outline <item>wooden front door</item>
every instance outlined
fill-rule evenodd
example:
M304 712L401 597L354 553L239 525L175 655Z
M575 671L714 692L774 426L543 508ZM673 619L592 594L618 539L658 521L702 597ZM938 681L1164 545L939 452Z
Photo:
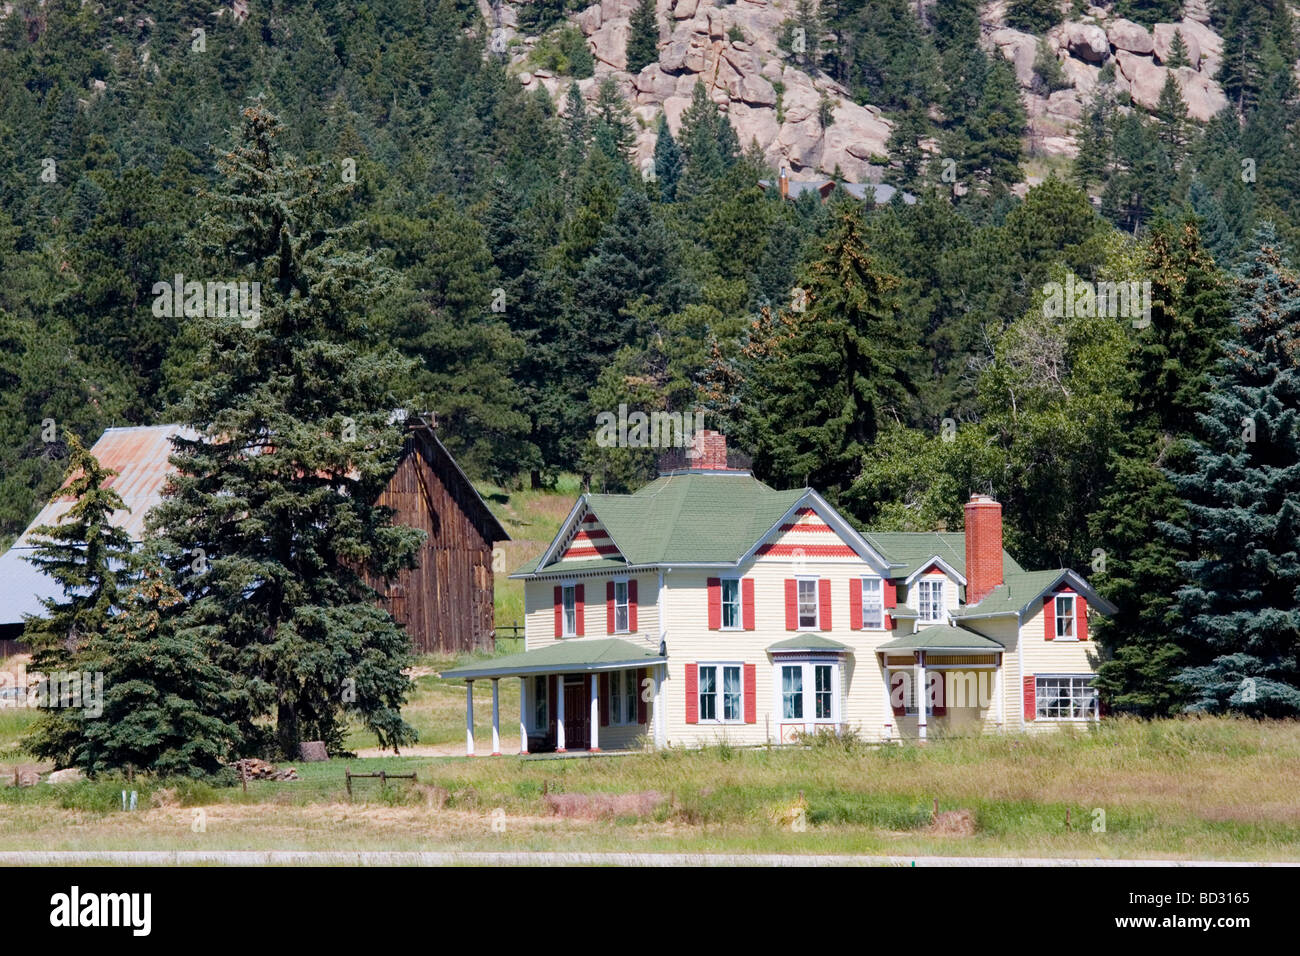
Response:
M590 737L589 716L590 706L589 675L582 682L571 684L566 682L564 686L565 722L565 749L576 750L590 749Z

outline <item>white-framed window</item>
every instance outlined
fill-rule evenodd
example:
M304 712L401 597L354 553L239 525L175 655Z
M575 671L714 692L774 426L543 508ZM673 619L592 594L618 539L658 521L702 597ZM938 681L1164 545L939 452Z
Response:
M638 723L638 704L637 670L616 671L609 674L609 698L608 705L610 725L630 725Z
M883 582L881 578L866 577L862 581L862 615L863 627L867 629L877 629L884 627Z
M548 680L547 676L535 676L533 679L532 698L533 730L545 733L549 727L548 721L549 717L548 712L547 692Z
M799 579L797 583L797 603L798 625L799 629L817 629L819 617L818 590L818 579Z
M743 696L742 669L740 664L700 664L698 670L699 722L743 722Z
M576 594L576 585L563 585L562 590L562 637L569 637L576 636L577 629Z
M721 578L721 628L726 629L741 629L743 625L743 616L741 600L741 583L739 578Z
M782 723L827 724L837 722L840 710L839 665L832 660L780 660L776 666L778 705Z
M1071 594L1060 594L1055 596L1055 638L1061 639L1077 640L1077 632L1075 626L1075 597Z
M782 721L804 720L803 699L803 664L794 664L792 665L781 665Z
M1036 711L1038 719L1075 720L1090 719L1097 715L1098 698L1093 675L1037 675L1035 679Z
M630 629L629 592L628 580L615 580L614 585L614 620L616 633L627 633Z
M932 622L942 620L944 615L944 588L945 580L942 576L934 575L921 579L918 583L918 603L917 607L919 620L923 622Z

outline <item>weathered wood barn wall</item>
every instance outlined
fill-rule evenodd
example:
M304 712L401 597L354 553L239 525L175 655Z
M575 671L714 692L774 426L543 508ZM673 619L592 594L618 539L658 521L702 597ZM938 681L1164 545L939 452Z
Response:
M395 510L394 522L422 530L428 535L418 557L419 566L388 582L372 580L395 620L406 628L417 652L491 651L495 647L493 557L493 544L510 538L428 424L414 419L408 423L407 439L398 467L378 502Z

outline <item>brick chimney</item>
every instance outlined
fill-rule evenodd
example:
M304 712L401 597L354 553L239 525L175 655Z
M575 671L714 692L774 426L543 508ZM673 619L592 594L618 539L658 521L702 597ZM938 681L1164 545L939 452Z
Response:
M693 438L689 467L694 469L713 470L727 470L727 444L725 434L712 430L701 430L696 432Z
M990 496L973 493L965 506L966 604L975 605L1003 582L1003 568L1002 509L1000 504Z

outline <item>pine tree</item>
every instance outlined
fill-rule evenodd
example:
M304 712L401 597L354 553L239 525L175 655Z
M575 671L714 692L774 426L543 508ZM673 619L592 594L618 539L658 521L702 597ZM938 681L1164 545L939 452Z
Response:
M718 109L709 97L703 82L697 81L693 89L691 106L684 111L680 127L678 144L684 158L684 170L678 185L678 201L688 201L705 195L735 162L739 152L738 140L729 120Z
M1258 238L1259 252L1242 272L1242 301L1236 312L1236 333L1211 388L1208 411L1199 416L1199 433L1186 465L1170 474L1187 513L1185 527L1162 526L1194 555L1180 564L1187 582L1178 592L1179 635L1188 663L1177 679L1189 689L1192 709L1214 712L1235 711L1261 716L1292 717L1300 712L1300 612L1295 601L1300 582L1300 410L1300 284L1280 254L1271 229L1264 228Z
M387 747L413 739L399 711L410 684L402 672L409 656L409 637L377 603L365 576L390 577L414 563L422 533L391 523L391 511L376 504L398 460L404 436L392 417L402 400L395 388L411 374L412 364L381 345L366 312L389 282L370 256L352 251L355 229L335 227L329 206L347 188L327 166L301 166L277 145L284 128L261 104L246 108L236 146L218 160L223 179L199 228L215 274L261 284L260 312L250 318L199 318L206 345L198 367L201 372L178 409L197 437L174 440L176 474L164 499L151 515L151 529L186 605L177 627L215 652L214 664L236 677L223 718L236 728L246 751L267 748L265 717L275 716L275 741L282 754L295 755L300 740L321 739L335 752L341 747L347 712L354 713Z
M1117 614L1098 623L1097 638L1110 653L1099 669L1098 685L1111 708L1152 716L1173 714L1185 696L1173 678L1186 658L1175 636L1178 618L1173 595L1184 581L1177 562L1192 557L1170 534L1157 529L1158 522L1180 526L1184 515L1173 484L1163 469L1184 461L1196 414L1204 409L1210 374L1229 329L1228 285L1203 247L1194 218L1154 224L1142 245L1142 272L1151 281L1151 325L1133 331L1137 342L1128 360L1126 420L1121 444L1112 455L1113 474L1099 510L1089 517L1089 527L1105 555L1104 569L1093 575L1093 584L1118 607Z
M641 0L630 18L629 33L626 47L627 71L634 75L639 74L646 66L658 60L659 29L656 0Z
M864 240L864 224L857 204L845 204L836 214L836 221L819 258L808 266L802 283L806 294L793 309L756 326L744 355L748 370L740 403L757 473L781 487L813 485L833 498L850 486L881 425L904 402L908 381L906 370L914 345L904 326L895 298L898 279L882 270Z
M125 598L122 610L104 633L95 635L72 661L81 678L79 705L46 712L23 743L34 754L55 760L58 766L78 766L91 776L129 768L161 776L214 777L241 745L238 730L222 716L231 710L233 678L214 663L211 641L180 625L185 601L157 567L151 567Z
M671 133L665 116L661 115L657 133L654 155L655 172L661 200L665 202L673 202L676 197L677 187L682 168L682 155Z
M1181 30L1176 30L1170 45L1170 54L1166 66L1172 70L1190 65L1189 52Z
M72 432L66 432L68 459L65 486L60 493L75 500L57 524L39 526L32 531L34 550L28 560L58 584L61 594L41 600L45 614L26 618L23 639L32 647L34 667L41 670L67 667L81 646L95 635L103 633L119 602L119 590L128 578L132 544L126 531L112 522L112 515L127 508L118 493L107 483L116 473L105 468Z
M1008 5L1006 19L1008 26L1025 32L1041 34L1061 21L1062 16L1058 0L1013 0Z
M1173 73L1169 73L1161 91L1154 114L1158 125L1157 137L1164 143L1169 156L1174 159L1181 156L1187 140L1188 112L1181 93L1181 89Z

